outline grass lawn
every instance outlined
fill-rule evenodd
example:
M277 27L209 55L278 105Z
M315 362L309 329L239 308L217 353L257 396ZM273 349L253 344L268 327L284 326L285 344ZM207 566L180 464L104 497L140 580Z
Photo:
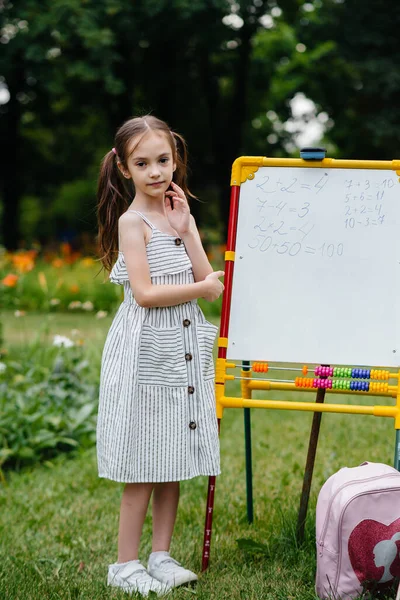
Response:
M201 576L196 592L197 599L221 599L314 600L315 555L314 550L314 525L316 497L323 481L342 466L354 466L366 460L393 464L394 428L391 419L346 415L323 415L305 542L299 548L294 534L312 414L283 411L252 410L255 522L250 526L246 520L244 451L243 446L243 414L241 410L227 409L221 427L222 474L217 481L210 569ZM7 600L77 599L94 600L126 597L123 593L106 587L107 564L115 561L119 507L122 485L98 479L94 448L73 458L63 456L51 463L20 473L10 473L0 490L0 598ZM200 572L207 481L205 477L183 482L179 511L171 553L190 568ZM71 328L79 328L94 350L100 351L110 320L96 320L90 315L57 315L48 331L67 335ZM147 516L140 558L146 560L151 544L151 518ZM17 320L12 315L4 320L6 341L12 339L15 345L23 341L10 337L10 330ZM169 597L179 599L193 597L191 589L175 590ZM33 327L40 328L44 317L31 315ZM26 342L31 334L27 314L25 337ZM379 399L363 398L363 402L380 403ZM284 395L275 393L269 396L280 400Z
M33 341L38 335L44 343L51 343L53 335L57 334L71 337L73 330L78 330L77 337L81 334L87 342L101 345L104 341L106 333L112 321L113 315L109 314L105 317L97 320L94 313L71 312L67 313L50 313L46 314L33 312L27 312L25 316L19 317L14 317L14 311L8 311L2 312L2 319L4 331L4 338L9 346L25 345Z

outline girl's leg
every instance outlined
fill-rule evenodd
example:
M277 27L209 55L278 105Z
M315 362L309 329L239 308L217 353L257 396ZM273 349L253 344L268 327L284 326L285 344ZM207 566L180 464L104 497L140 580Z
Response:
M194 572L186 569L178 562L169 555L169 550L176 516L179 497L179 482L169 482L154 485L153 500L153 551L149 557L148 568L148 573L160 582L170 587L176 587L197 581L198 577Z
M163 483L154 484L152 512L153 516L153 533L152 552L165 551L169 551L173 531L175 522L179 498L179 482L167 482Z
M138 559L138 552L141 534L150 498L154 485L153 483L127 483L124 489L121 502L118 541L118 562L123 563Z

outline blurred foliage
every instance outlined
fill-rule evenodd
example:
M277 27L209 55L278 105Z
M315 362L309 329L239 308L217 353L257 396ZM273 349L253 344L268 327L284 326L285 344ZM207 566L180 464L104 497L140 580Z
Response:
M5 0L1 13L4 42L0 71L11 94L10 101L2 107L2 126L10 144L8 162L4 167L6 179L3 200L9 211L4 212L4 238L6 247L11 248L13 240L10 231L19 219L20 209L15 216L13 212L21 196L39 197L46 218L38 224L37 238L44 242L49 236L49 223L58 237L62 234L64 223L58 223L53 208L62 186L87 179L92 182L92 206L85 204L75 217L88 232L95 233L95 178L101 157L112 146L115 129L129 116L152 111L186 136L191 154L192 188L201 197L215 197L217 204L217 220L226 222L230 165L241 149L244 129L251 144L253 131L262 143L272 124L266 123L266 130L256 132L246 117L247 104L259 114L262 98L266 97L280 49L273 50L272 61L265 55L263 64L269 66L255 85L260 73L252 72L251 59L254 37L266 33L258 18L272 11L274 3L260 0L235 4L236 16L244 27L222 22L232 12L229 0L200 0L189 2L181 0L158 0L127 3L120 0L49 0L39 3L33 0L21 0L17 5ZM201 224L213 223L213 211L204 203L195 203L191 209ZM253 99L249 103L249 89Z
M98 385L88 382L88 373L91 369L89 362L85 359L83 347L46 346L39 342L30 344L26 349L18 351L18 359L12 355L7 356L4 360L0 374L0 468L11 467L18 468L25 465L49 459L61 452L70 451L77 447L86 447L94 445L98 394Z
M320 0L314 3L315 9L307 13L296 25L297 37L307 46L307 53L298 56L297 64L292 65L291 74L297 73L300 77L302 90L323 108L335 122L328 136L338 147L342 156L348 158L390 160L399 157L400 115L397 107L400 94L400 73L398 68L400 16L396 2L392 0L385 4L384 10L379 0L345 0Z
M42 311L46 313L60 312L91 313L98 319L104 318L109 312L115 311L122 300L124 292L122 286L109 284L108 275L101 268L101 264L91 256L85 256L80 252L73 250L70 244L63 242L57 252L44 252L40 258L36 250L32 250L13 253L4 252L0 253L0 287L1 305L3 309L13 310L16 317L24 317L27 311ZM215 270L223 269L225 247L217 244L217 235L214 229L200 230L205 247L209 248L208 257ZM222 298L212 303L200 299L199 303L207 316L216 316L220 314ZM0 330L0 348L1 346L1 328Z
M400 17L393 2L382 9L377 0L366 3L359 0L237 0L137 0L130 2L119 0L21 0L17 3L5 0L0 5L2 53L0 59L0 84L9 88L10 100L0 106L0 130L7 140L7 153L2 163L3 243L10 249L29 244L35 239L47 244L52 239L69 241L84 231L93 239L96 232L95 207L95 182L101 157L111 148L116 127L132 115L153 112L187 137L191 158L191 188L208 202L193 203L192 210L201 226L216 224L222 241L227 221L229 194L229 174L232 161L241 154L279 156L297 153L292 130L284 126L291 115L290 100L301 91L316 102L316 112L324 111L330 119L324 140L331 152L349 158L395 158L400 125L396 102L400 89L400 76L396 65Z

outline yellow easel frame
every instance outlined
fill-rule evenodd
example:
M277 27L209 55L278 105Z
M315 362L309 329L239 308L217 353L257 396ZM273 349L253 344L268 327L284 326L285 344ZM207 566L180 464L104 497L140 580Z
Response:
M396 430L400 430L400 398L399 385L389 386L388 393L378 393L347 390L325 389L328 394L334 393L383 396L396 398L396 404L392 406L372 406L333 404L327 405L308 402L301 402L266 400L251 400L251 394L253 390L263 390L310 391L310 388L300 388L291 383L278 383L252 380L249 370L242 370L241 398L225 396L225 382L235 378L227 373L227 369L235 366L219 353L217 360L215 381L217 418L222 419L224 408L263 408L289 410L374 415L394 418ZM346 160L327 158L319 161L313 160L243 156L235 160L232 167L231 186L238 187L248 179L254 179L256 173L260 167L288 167L342 169L370 169L391 170L395 171L400 180L400 160L384 161L354 160ZM225 254L226 265L235 261L235 253L234 248L228 248ZM218 341L218 348L226 350L221 354L225 354L228 343L228 337L220 337ZM391 375L398 380L400 372ZM397 457L400 453L397 448Z
M235 364L226 359L228 343L229 317L235 253L237 215L240 187L247 179L254 179L256 173L260 167L289 167L337 169L375 169L395 171L400 180L400 160L384 161L342 160L327 158L320 160L288 159L244 156L235 160L232 167L231 184L231 207L228 234L227 250L225 254L225 288L221 318L221 336L218 341L218 354L215 379L216 407L218 422L222 419L225 408L258 408L307 411L317 413L325 412L369 415L393 418L396 432L394 467L400 470L400 400L399 381L400 371L390 373L390 378L398 379L396 385L388 385L387 392L380 392L332 389L326 388L321 391L322 400L317 396L317 402L302 402L267 400L251 400L252 390L310 391L314 388L296 387L294 383L262 381L251 378L250 363L248 368L241 370L241 398L225 396L225 382L236 378L227 373L227 369L236 368ZM391 397L396 399L395 405L390 406L380 405L374 406L334 404L323 404L324 393L335 393ZM216 476L211 476L209 480L203 545L202 570L207 569L209 561ZM300 514L302 510L303 493L302 494L298 526L301 522ZM308 495L305 493L305 512L307 509ZM321 414L314 414L314 419L321 418ZM318 437L319 424L316 432Z

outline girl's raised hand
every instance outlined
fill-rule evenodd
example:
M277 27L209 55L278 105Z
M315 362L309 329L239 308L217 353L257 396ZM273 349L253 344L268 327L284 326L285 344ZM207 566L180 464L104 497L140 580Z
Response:
M165 192L165 205L167 218L171 226L181 237L189 231L190 227L190 209L185 195L182 189L178 185L171 181L172 190Z
M215 271L206 276L204 281L208 283L208 288L206 292L202 297L206 300L212 302L219 298L222 293L224 289L224 285L219 281L219 277L223 277L225 273L222 271Z

